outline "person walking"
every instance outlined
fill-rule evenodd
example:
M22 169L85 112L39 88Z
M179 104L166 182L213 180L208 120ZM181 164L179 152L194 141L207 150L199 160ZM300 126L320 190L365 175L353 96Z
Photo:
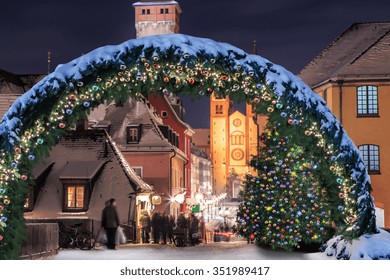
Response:
M158 212L155 212L152 218L151 222L153 233L153 240L155 244L159 244L160 238L160 216Z
M103 209L102 214L102 227L105 229L107 237L107 249L115 250L116 248L116 244L115 239L117 228L118 228L120 223L116 205L116 201L113 197L111 200L110 198L108 205Z
M167 243L168 225L168 218L167 214L163 213L161 213L160 218L160 228L162 244L166 244Z
M170 243L171 244L173 244L174 243L173 232L175 225L175 221L172 215L169 215L168 218L168 230L167 234L168 240Z
M146 210L143 210L143 213L140 219L140 221L142 232L142 243L144 244L148 244L150 241L151 221L150 216Z

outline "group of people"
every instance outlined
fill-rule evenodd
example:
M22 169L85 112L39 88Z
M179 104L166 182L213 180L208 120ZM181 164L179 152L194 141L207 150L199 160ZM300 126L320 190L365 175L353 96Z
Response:
M141 215L140 224L142 231L142 243L145 244L150 243L151 233L155 244L160 244L174 243L174 229L177 228L184 232L185 241L189 240L192 246L198 244L201 236L201 231L202 223L192 212L187 219L182 212L179 216L176 221L172 215L167 215L166 213L156 212L150 217L147 211L144 210ZM105 231L107 236L107 248L115 250L116 246L115 240L115 236L120 223L118 213L116 207L116 203L115 199L111 199L107 202L106 206L102 212L102 227Z
M141 214L140 223L142 234L142 243L145 244L150 243L151 235L152 234L153 243L157 244L162 243L160 244L174 243L174 227L183 230L185 237L189 236L188 237L192 245L196 245L199 241L199 237L197 237L199 230L199 220L192 212L187 219L182 212L179 216L175 222L175 220L172 215L167 215L166 213L156 212L150 217L146 210Z
M150 243L150 234L152 233L154 243L158 243L162 242L162 244L167 244L167 241L173 244L173 230L175 226L175 221L172 215L168 215L164 213L155 212L151 218L145 210L141 215L140 222L142 233L142 243Z

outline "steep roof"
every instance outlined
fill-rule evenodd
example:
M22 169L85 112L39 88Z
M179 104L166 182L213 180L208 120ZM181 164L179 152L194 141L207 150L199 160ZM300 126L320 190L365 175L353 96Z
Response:
M44 75L34 74L24 75L14 74L4 70L0 69L0 121L3 116L8 110L9 108L17 98L23 94L44 77Z
M304 82L313 87L329 80L351 76L389 76L390 44L390 22L376 22L372 23L356 23L351 26L314 59L298 74Z
M121 160L116 152L109 143L109 139L104 131L89 130L82 132L72 132L65 136L51 151L49 156L37 165L45 166L49 163L55 163L52 168L38 197L33 211L25 214L26 218L45 218L78 217L100 219L101 211L104 207L107 200L114 197L117 200L120 216L124 218L129 206L129 193L133 192L135 187L140 188L145 191L150 191L153 189L134 173L128 170L130 166L123 166ZM88 211L79 213L68 213L62 212L62 200L63 186L60 180L61 175L69 171L69 166L76 161L79 165L84 161L88 166L91 162L96 168L91 169L93 174L103 162L104 164L99 172L96 176L93 191L90 198Z
M159 128L159 125L163 125L162 121L153 110L155 110L147 100L136 100L130 98L121 106L117 106L113 103L108 106L104 121L110 123L109 133L113 140L121 151L141 151L145 150L150 151L170 151L175 150L177 154L181 155L183 158L187 158L185 154L169 142L164 136ZM139 143L135 144L127 144L127 135L126 130L129 125L141 125L141 134Z

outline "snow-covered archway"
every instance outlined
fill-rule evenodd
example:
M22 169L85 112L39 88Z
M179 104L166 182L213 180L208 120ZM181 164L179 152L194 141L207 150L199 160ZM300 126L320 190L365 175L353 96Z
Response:
M95 50L66 64L62 65L27 92L14 103L0 123L0 143L1 151L0 174L0 258L16 258L23 235L23 205L27 187L34 182L30 175L30 169L36 160L47 155L51 146L55 144L78 119L84 117L89 110L107 100L122 100L129 97L137 98L150 92L165 94L169 92L187 94L195 97L216 94L222 97L228 95L236 100L250 102L255 106L258 113L265 114L277 125L288 122L287 133L294 132L312 138L317 145L313 148L318 155L324 158L318 167L318 172L322 172L325 178L330 178L326 185L333 208L336 226L343 235L355 238L363 234L376 232L375 213L371 192L370 180L358 151L324 101L298 78L285 69L257 55L251 55L233 46L211 40L182 35L164 35L131 40L117 46L107 46ZM344 193L343 197L339 196L340 190Z

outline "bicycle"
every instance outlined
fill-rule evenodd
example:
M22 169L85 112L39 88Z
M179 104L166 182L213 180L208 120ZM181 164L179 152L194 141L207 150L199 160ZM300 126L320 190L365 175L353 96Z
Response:
M95 237L93 233L87 230L80 231L80 227L82 226L82 223L79 223L72 226L66 226L63 222L59 222L59 248L78 248L84 250L90 250L94 247L95 243Z

